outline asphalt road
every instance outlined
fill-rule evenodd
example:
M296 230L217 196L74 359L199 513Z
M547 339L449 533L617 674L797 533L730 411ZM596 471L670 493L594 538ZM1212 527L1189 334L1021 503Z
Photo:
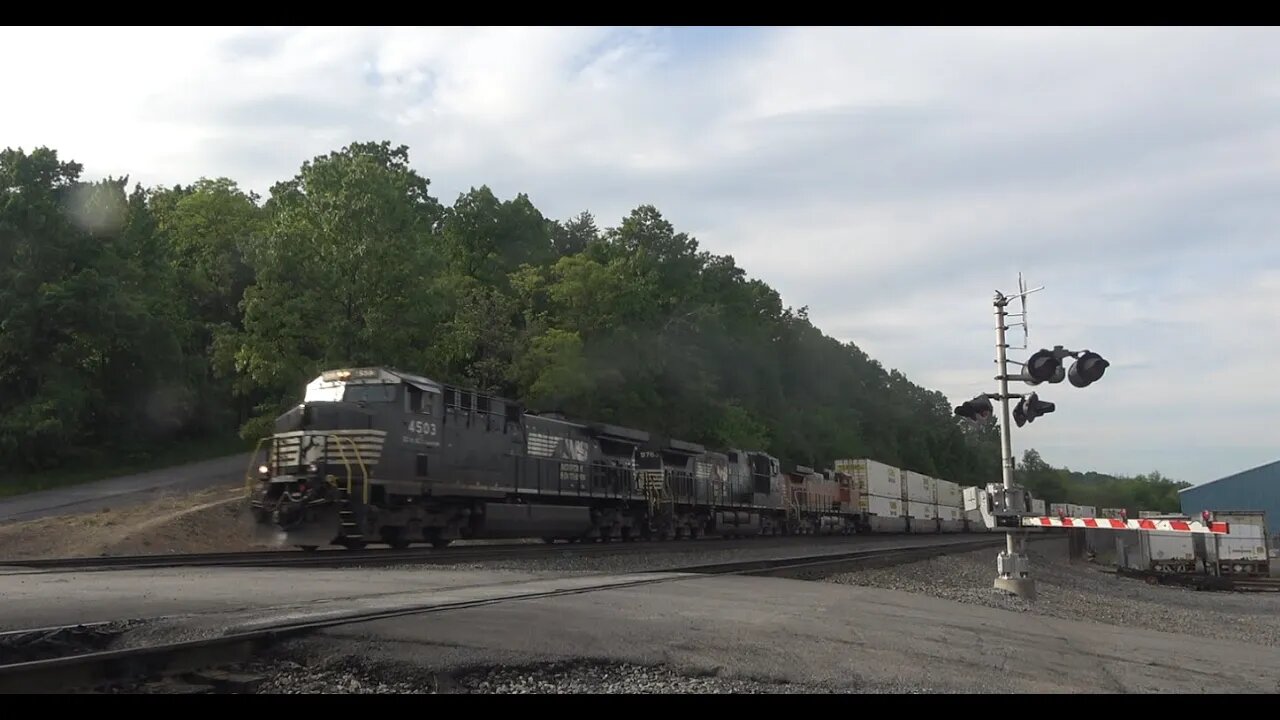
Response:
M498 664L517 665L578 658L644 664L662 663L679 670L776 681L834 685L849 690L887 687L929 692L1008 692L1273 693L1280 689L1280 648L1254 643L1063 619L961 603L894 590L784 579L723 576L668 576L664 583L545 598L523 598L480 607L353 624L328 629L298 644L312 656L401 661L437 673ZM212 569L62 573L0 571L0 591L6 610L0 629L149 617L158 622L130 633L130 644L159 640L194 639L281 621L342 616L354 611L490 599L638 579L637 575L473 569L455 568L318 570Z
M99 511L103 508L119 508L151 500L166 492L189 492L231 483L242 479L249 462L249 453L229 456L99 481L25 494L0 500L0 523L29 520L50 516Z
M474 593L499 594L519 583L561 578L599 577L680 566L837 553L876 548L892 548L960 542L973 538L949 536L909 537L878 536L828 539L810 546L794 543L772 545L765 541L758 547L719 547L713 543L690 543L680 552L670 546L660 553L575 554L484 562L481 567L467 561L445 566L415 565L373 568L295 568L203 567L86 571L49 571L7 566L0 559L0 631L116 620L181 616L187 629L201 623L221 630L236 624L285 617L296 619L311 613L349 612L390 605L411 606L442 600L445 592L465 587ZM208 621L191 621L198 615Z
M436 614L411 616L332 628L301 646L318 657L345 656L410 663L430 672L447 672L502 663L512 665L578 658L644 664L662 663L679 670L765 680L833 685L850 690L881 688L970 693L1273 693L1280 690L1280 649L1257 644L1067 620L959 603L900 591L771 578L707 577L546 599L533 599Z

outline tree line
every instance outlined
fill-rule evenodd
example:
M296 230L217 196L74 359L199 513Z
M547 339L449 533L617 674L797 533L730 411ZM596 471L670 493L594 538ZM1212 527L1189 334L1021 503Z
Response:
M274 416L299 399L306 382L327 367L374 365L395 367L517 399L531 408L637 427L717 447L762 448L790 463L824 466L837 457L865 457L969 485L999 477L998 437L993 427L966 427L954 417L946 398L883 366L854 345L828 337L761 280L748 278L731 256L707 253L648 204L635 208L615 226L601 228L588 211L563 221L544 217L525 195L502 201L487 187L472 188L447 205L430 194L430 181L410 168L408 147L359 142L305 162L293 178L274 184L265 200L228 178L201 179L188 185L130 189L126 178L83 181L82 166L46 148L0 154L0 462L22 472L147 455L161 445L235 433L249 441L268 433Z
M1066 468L1055 468L1044 461L1036 450L1028 449L1015 474L1016 481L1029 489L1034 497L1045 498L1049 503L1060 502L1094 506L1098 509L1107 508L1124 508L1131 518L1137 518L1139 511L1180 512L1179 489L1191 487L1190 483L1171 480L1157 471L1132 477L1118 476L1095 472L1072 471Z

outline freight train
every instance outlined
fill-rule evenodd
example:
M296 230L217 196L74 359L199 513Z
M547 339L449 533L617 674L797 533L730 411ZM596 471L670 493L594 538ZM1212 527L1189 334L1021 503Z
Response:
M373 542L400 548L417 542L443 547L458 539L540 538L546 541L594 541L878 532L965 532L988 529L965 519L958 486L868 460L840 460L828 472L800 466L784 470L778 459L761 450L717 449L632 428L526 411L513 401L388 368L366 367L326 371L307 385L303 401L276 419L263 464L248 476L250 501L258 526L306 550L329 544L357 548Z

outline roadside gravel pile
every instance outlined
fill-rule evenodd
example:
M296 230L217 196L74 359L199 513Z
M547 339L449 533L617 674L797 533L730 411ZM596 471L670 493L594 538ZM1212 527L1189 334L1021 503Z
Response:
M256 689L256 694L433 694L436 690L434 683L429 679L379 668L368 667L353 661L317 667L311 667L287 660L281 660L264 667L256 667L253 671L269 676Z
M710 676L687 676L663 667L646 667L636 665L574 661L524 667L497 667L463 675L456 679L460 690L471 693L498 694L726 694L830 693L834 691L815 687Z
M827 577L825 581L920 593L955 601L1072 620L1081 620L1275 646L1280 646L1280 594L1201 592L1179 588L1150 586L1138 580L1124 579L1102 572L1102 567L1082 562L1067 562L1065 542L1034 543L1027 548L1037 586L1037 600L1028 602L993 589L997 549L982 550L891 567L856 571Z
M257 686L256 694L433 694L440 693L473 694L806 694L853 692L874 693L930 693L931 689L900 684L870 688L836 688L704 675L687 675L669 668L578 660L515 666L500 666L466 671L453 676L426 673L407 666L386 664L372 665L354 657L340 661L306 666L287 659L255 666L249 671L269 677Z

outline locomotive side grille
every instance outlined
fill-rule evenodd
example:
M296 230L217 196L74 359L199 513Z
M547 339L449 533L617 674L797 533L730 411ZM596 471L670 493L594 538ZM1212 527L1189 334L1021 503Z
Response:
M640 470L635 473L641 489L647 491L660 491L664 489L666 485L664 475L661 470Z
M539 457L554 457L557 448L559 444L559 438L541 433L535 432L529 432L527 438L528 455Z

